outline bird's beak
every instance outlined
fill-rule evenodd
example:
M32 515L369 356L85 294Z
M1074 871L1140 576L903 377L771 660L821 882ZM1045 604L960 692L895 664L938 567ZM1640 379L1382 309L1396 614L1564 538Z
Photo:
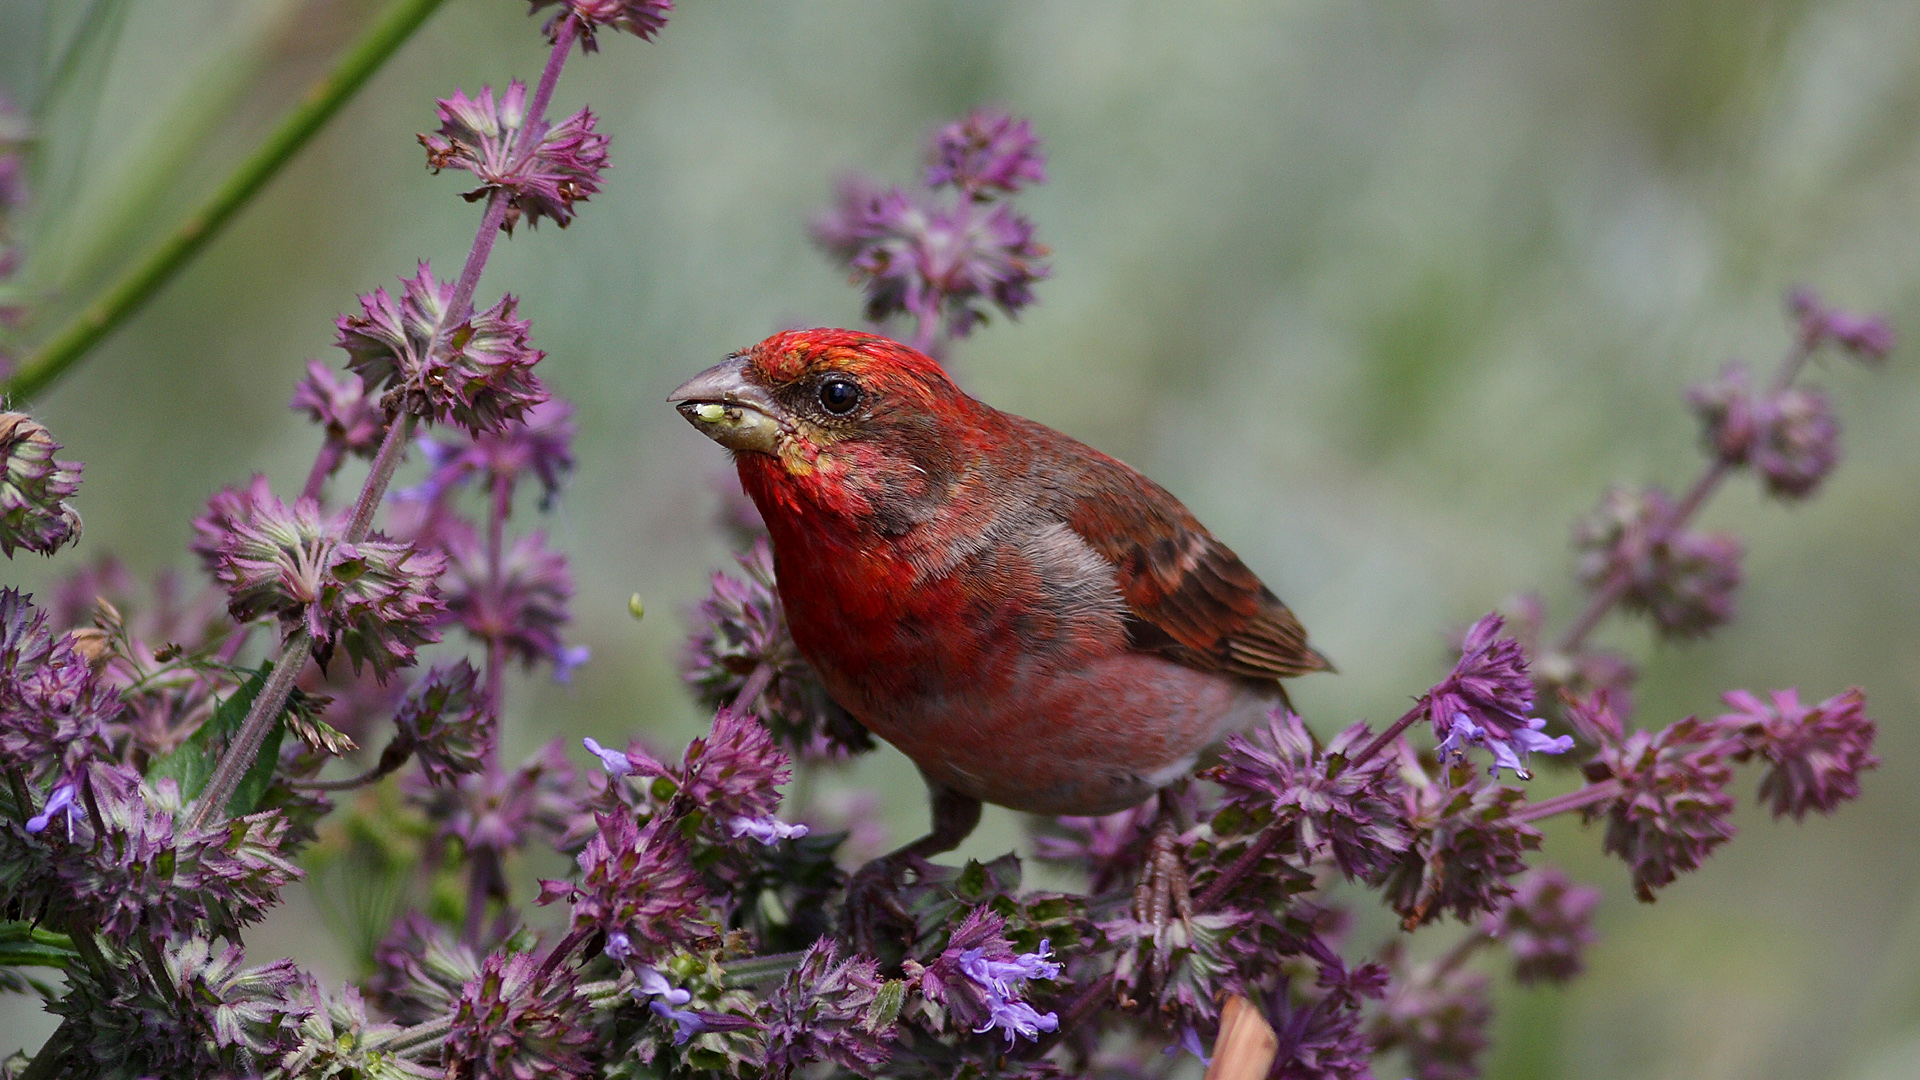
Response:
M784 412L765 389L746 380L747 357L735 356L698 374L672 392L668 399L699 431L731 450L775 454Z

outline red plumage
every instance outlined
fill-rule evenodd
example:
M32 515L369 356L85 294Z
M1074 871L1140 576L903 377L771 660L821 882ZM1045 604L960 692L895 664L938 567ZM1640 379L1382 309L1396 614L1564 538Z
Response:
M1199 751L1231 730L1257 720L1280 695L1277 679L1330 668L1287 607L1169 493L1131 468L1058 432L983 404L959 390L932 359L884 338L843 329L781 333L697 377L673 395L695 426L734 450L741 478L771 532L778 584L796 644L842 707L914 760L934 788L1039 814L1103 814L1131 806L1188 771Z

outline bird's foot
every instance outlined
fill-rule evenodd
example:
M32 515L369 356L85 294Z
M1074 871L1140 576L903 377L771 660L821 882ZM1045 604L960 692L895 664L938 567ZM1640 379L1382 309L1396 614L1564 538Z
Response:
M921 859L906 850L872 859L854 873L847 887L844 914L845 932L855 950L868 956L885 957L911 944L917 924L901 900L900 892L906 872Z
M1150 842L1145 862L1135 887L1132 905L1132 918L1154 928L1156 940L1175 918L1185 921L1194 915L1189 878L1172 823L1162 820L1156 826Z

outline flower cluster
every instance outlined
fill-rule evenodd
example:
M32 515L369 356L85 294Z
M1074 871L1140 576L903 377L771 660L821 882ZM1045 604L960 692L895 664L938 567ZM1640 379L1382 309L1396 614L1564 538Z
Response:
M810 947L786 980L768 997L767 1074L770 1080L788 1080L802 1065L827 1060L860 1076L875 1077L892 1056L891 1044L898 1034L897 1020L904 996L904 982L883 980L874 960L856 955L839 958L836 942L823 938Z
M944 1010L950 1028L978 1033L1000 1031L1010 1047L1017 1038L1034 1039L1059 1027L1056 1012L1041 1013L1025 1000L1029 981L1058 979L1062 966L1050 958L1049 943L1043 939L1035 951L1020 953L1004 936L1006 923L1003 917L984 907L974 909L952 932L943 951L921 972L920 993Z
M1572 979L1583 970L1583 952L1597 940L1589 921L1601 898L1598 890L1576 884L1556 868L1542 867L1526 873L1515 880L1513 893L1481 922L1481 932L1505 944L1514 961L1514 977L1523 983L1547 982L1560 983Z
M1624 607L1648 614L1662 633L1681 639L1702 636L1734 617L1734 593L1741 581L1742 544L1734 537L1675 528L1678 508L1670 495L1655 486L1637 490L1616 487L1608 492L1593 513L1575 526L1574 543L1582 553L1579 580L1592 589L1617 589Z
M0 555L11 557L18 548L50 556L59 547L78 541L81 529L80 515L65 501L77 494L82 467L79 463L54 459L60 448L44 427L23 413L0 412Z
M594 130L595 118L587 108L556 124L527 132L527 86L516 79L496 101L490 86L471 98L458 91L437 103L441 125L437 133L418 136L434 172L451 167L473 173L482 185L463 194L471 202L502 194L508 201L501 227L510 233L522 216L533 227L543 215L564 229L574 217L573 205L598 193L608 140Z
M815 241L866 286L868 319L879 322L900 314L915 320L914 346L931 349L941 324L952 338L964 337L988 318L981 305L989 301L1011 317L1034 301L1033 285L1047 276L1046 248L1035 241L1033 223L996 199L1044 180L1043 159L1027 122L984 109L940 130L933 139L926 179L929 193L910 193L897 187L883 189L862 177L842 181L835 207L815 221ZM937 200L937 189L950 184L960 191L956 202Z
M1745 365L1730 364L1716 380L1690 388L1686 397L1702 421L1704 439L1710 451L1729 466L1751 465L1761 477L1768 494L1790 499L1809 497L1839 461L1838 426L1825 395L1804 387L1793 386L1757 394Z
M1463 757L1467 745L1485 745L1495 757L1495 771L1504 766L1525 780L1529 775L1525 767L1528 753L1562 754L1571 749L1574 741L1567 736L1549 737L1541 733L1545 719L1526 715L1532 710L1534 687L1524 652L1516 639L1499 637L1505 620L1492 612L1475 623L1462 641L1462 656L1447 679L1430 690L1421 703L1444 756Z

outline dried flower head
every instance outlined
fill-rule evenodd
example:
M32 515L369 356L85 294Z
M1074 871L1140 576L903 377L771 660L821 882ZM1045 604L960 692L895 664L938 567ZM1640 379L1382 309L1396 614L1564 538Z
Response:
M579 37L583 52L597 52L596 29L604 27L633 34L643 40L651 41L664 27L674 7L673 0L530 0L532 13L545 7L558 5L562 8L543 26L550 43L557 42L562 20L571 20Z
M464 658L449 665L435 665L408 695L393 718L402 742L417 758L428 781L436 785L452 784L457 777L484 769L494 743L496 724L483 692L477 685L478 673Z
M344 452L371 459L377 450L387 427L387 416L359 374L349 371L337 374L319 360L310 360L307 367L307 374L297 385L289 407L296 412L305 412L313 422L323 427L328 442Z
M78 541L81 531L81 518L66 501L77 493L82 464L56 460L53 455L61 449L44 427L22 412L0 412L0 553L10 557L19 548L50 556L58 547Z
M683 662L683 674L704 706L717 710L735 701L754 671L764 664L774 671L758 701L736 703L754 710L792 757L842 759L874 748L869 732L833 700L793 644L775 584L771 548L763 536L736 558L747 575L742 580L723 573L714 573L711 593L689 617L695 626Z
M445 1042L448 1080L490 1080L497 1077L534 1078L588 1077L595 1073L583 1051L593 1040L585 1003L576 996L574 970L565 964L544 968L534 956L526 952L493 953L483 959L479 975L462 989Z
M1386 754L1349 768L1346 760L1371 738L1364 723L1348 727L1321 752L1299 717L1276 706L1264 727L1229 737L1219 765L1205 774L1226 789L1226 802L1243 808L1259 821L1271 816L1274 827L1293 831L1298 851L1311 858L1328 858L1350 879L1379 881L1411 842L1396 795L1394 770Z
M790 759L778 748L765 726L745 710L723 708L717 713L709 735L691 740L680 768L666 773L684 796L716 822L726 823L738 818L760 819L771 817L782 799L776 787L791 778Z
M996 110L979 109L937 131L933 136L925 182L930 189L952 184L969 198L984 202L1003 194L1011 195L1029 184L1045 183L1044 158L1029 122Z
M373 951L373 970L364 988L377 1006L403 1024L417 1024L449 1014L463 987L478 978L480 960L474 949L459 941L455 935L415 910L399 917Z
M1752 463L1770 494L1788 499L1809 497L1839 462L1839 427L1825 395L1811 389L1792 387L1766 398L1758 407L1759 435L1753 450Z
M471 432L496 430L549 397L531 370L545 355L528 344L528 322L514 318L518 301L508 295L492 308L447 326L454 285L435 279L427 263L420 263L415 277L403 279L403 293L397 302L383 287L360 298L362 314L338 319L336 345L348 353L348 366L372 389L389 388L382 407L402 410L429 421L451 420Z
M208 513L195 521L197 548L217 581L228 589L232 617L243 622L270 615L278 619L284 637L304 628L312 637L323 661L337 645L344 648L357 671L364 662L381 678L413 662L415 646L438 640L435 625L443 609L434 584L444 565L442 556L375 536L354 545L343 542L344 519L324 517L314 499L302 498L289 509L257 478L246 491L225 490L210 500Z
M1269 1077L1275 1080L1367 1080L1370 1076L1371 1043L1363 1027L1361 1011L1363 1000L1383 997L1388 975L1378 964L1364 964L1349 971L1333 955L1322 959L1315 994L1284 979L1269 997L1267 1013L1279 1045Z
M1464 637L1461 657L1448 677L1432 688L1422 700L1443 757L1464 757L1466 746L1481 743L1494 754L1494 771L1506 766L1522 778L1530 776L1524 765L1530 752L1561 754L1572 748L1573 740L1566 735L1551 739L1541 733L1545 719L1526 715L1533 709L1534 685L1525 654L1517 640L1499 636L1505 621L1495 612L1479 619Z
M543 880L540 896L542 905L564 899L572 904L572 929L621 936L625 952L646 961L697 934L706 897L686 843L670 819L661 816L640 827L627 811L595 816L598 827L576 859L582 872L579 883Z
M1745 464L1758 435L1750 373L1746 365L1735 362L1727 364L1716 379L1690 387L1686 392L1686 399L1701 422L1703 439L1710 451L1719 459L1731 465Z
M1825 814L1859 796L1859 773L1877 767L1880 759L1871 752L1877 727L1864 713L1865 695L1857 686L1816 705L1801 705L1796 689L1774 690L1766 700L1743 689L1724 693L1723 701L1735 711L1716 718L1722 729L1742 740L1743 747L1733 755L1736 761L1758 756L1770 765L1758 792L1777 818L1791 814L1798 821L1810 810Z
M497 575L482 541L471 528L449 528L443 540L450 564L444 585L448 613L472 636L482 642L499 645L529 668L542 661L560 666L567 658L559 630L570 620L569 607L574 588L567 556L547 548L543 531L517 536L501 557Z
M1587 819L1606 818L1605 850L1625 860L1632 873L1636 894L1644 903L1654 900L1654 890L1671 883L1679 873L1696 870L1713 848L1731 838L1735 830L1728 819L1735 803L1725 790L1732 777L1715 728L1689 716L1656 734L1638 730L1617 744L1602 746L1597 757L1584 767L1590 782L1617 781L1619 796L1585 810Z
M1406 786L1407 820L1415 838L1384 885L1387 902L1402 918L1407 930L1436 919L1447 910L1463 921L1497 909L1512 891L1509 879L1525 871L1525 852L1539 849L1541 833L1515 816L1527 803L1521 790L1472 780L1460 788L1430 781Z
M361 993L349 984L336 996L315 993L297 1029L298 1044L279 1061L276 1076L317 1080L430 1080L445 1074L402 1056L393 1049L405 1036L398 1025L370 1021Z
M523 215L531 227L544 215L564 229L573 218L573 206L600 191L600 173L606 166L607 138L594 130L595 117L587 108L539 132L534 143L523 152L520 148L526 117L526 85L515 79L496 102L492 89L485 86L477 97L470 98L460 91L436 104L441 123L438 133L418 136L428 153L428 165L436 172L448 167L472 172L482 184L462 196L471 202L504 193L509 205L501 227L510 233Z
M1741 581L1741 543L1733 537L1671 530L1676 505L1664 491L1652 487L1636 491L1618 487L1609 491L1593 514L1575 526L1574 541L1581 554L1579 579L1590 588L1620 587L1622 606L1649 614L1662 634L1682 638L1702 636L1734 615L1734 592Z
M891 1058L891 1045L898 1035L897 1019L904 997L904 982L884 982L875 961L861 955L838 958L836 942L824 937L811 946L784 983L769 996L766 1034L767 1074L770 1080L787 1080L805 1064L827 1060L860 1076L875 1077Z
M49 628L47 615L16 589L0 589L0 759L33 780L76 776L90 760L112 760L119 722L125 710L117 687L98 675L71 635L55 636Z
M1417 964L1409 963L1398 941L1388 946L1386 959L1395 975L1370 1029L1375 1051L1405 1050L1415 1080L1471 1080L1481 1075L1477 1059L1487 1046L1487 1029L1492 1019L1487 977L1442 961Z
M1049 274L1043 261L1048 249L1036 242L1032 223L1003 204L982 204L966 198L949 207L915 199L896 188L882 191L857 178L842 183L836 207L815 222L814 239L866 285L868 318L879 322L899 313L913 316L925 332L944 318L948 333L961 338L988 318L981 304L990 302L1012 317L1033 301L1033 285Z
M1601 897L1598 890L1577 884L1556 868L1543 867L1526 872L1515 881L1513 894L1481 922L1482 932L1506 945L1514 963L1514 976L1523 983L1568 981L1583 970L1583 950L1597 939L1589 923Z

